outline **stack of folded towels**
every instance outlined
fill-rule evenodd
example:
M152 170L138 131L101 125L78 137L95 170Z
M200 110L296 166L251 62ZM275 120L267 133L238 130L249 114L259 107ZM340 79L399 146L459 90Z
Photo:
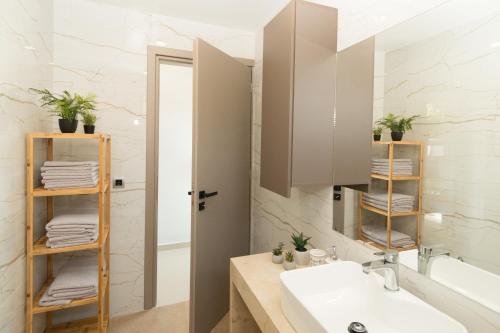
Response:
M98 271L97 258L94 256L86 256L84 257L73 257L63 265L54 280L39 301L39 306L45 306L64 305L68 304L74 300L97 296L98 284Z
M98 174L99 166L98 162L94 161L71 162L67 161L46 161L41 168L42 182L45 189L76 188L95 187L98 182Z
M46 243L46 247L55 248L78 245L92 243L96 241L98 237L98 233L99 217L97 213L87 213L83 214L61 214L54 217L45 227L48 239Z
M364 237L370 240L383 245L387 247L387 232L384 226L380 224L369 224L362 226L362 233ZM400 247L404 248L407 247L411 247L415 245L415 243L409 235L393 230L392 229L391 236L391 246L396 247Z
M406 212L414 210L415 198L414 196L397 193L392 193L392 212ZM382 210L388 210L388 193L365 193L363 196L363 202L366 204Z
M408 176L413 174L413 168L411 159L393 159L393 168L392 172L394 176ZM389 159L372 159L372 165L371 172L374 173L389 176Z

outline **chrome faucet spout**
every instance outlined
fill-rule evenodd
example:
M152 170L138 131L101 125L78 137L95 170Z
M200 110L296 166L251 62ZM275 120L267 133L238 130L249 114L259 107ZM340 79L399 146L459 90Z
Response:
M384 252L378 252L374 255L383 255L384 259L367 262L362 264L363 272L368 275L371 271L383 270L385 275L385 280L384 287L388 290L393 291L397 291L400 289L399 284L399 252L392 250L387 250Z

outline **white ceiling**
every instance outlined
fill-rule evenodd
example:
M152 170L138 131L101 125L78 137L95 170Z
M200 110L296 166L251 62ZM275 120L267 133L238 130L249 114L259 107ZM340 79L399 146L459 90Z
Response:
M105 3L121 7L131 8L136 10L168 16L178 17L205 23L226 26L231 28L254 32L270 20L289 0L92 0L101 3Z

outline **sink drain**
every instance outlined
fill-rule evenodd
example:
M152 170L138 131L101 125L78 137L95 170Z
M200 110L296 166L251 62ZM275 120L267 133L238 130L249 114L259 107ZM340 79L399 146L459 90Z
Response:
M362 323L357 322L353 322L349 325L348 330L348 332L351 333L368 333L367 329L366 328Z

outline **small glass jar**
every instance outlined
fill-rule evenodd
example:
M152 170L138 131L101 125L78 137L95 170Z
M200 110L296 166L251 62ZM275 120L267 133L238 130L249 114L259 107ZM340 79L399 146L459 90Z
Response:
M310 265L312 266L316 266L321 265L325 263L326 253L324 250L318 249L311 249L310 252Z

